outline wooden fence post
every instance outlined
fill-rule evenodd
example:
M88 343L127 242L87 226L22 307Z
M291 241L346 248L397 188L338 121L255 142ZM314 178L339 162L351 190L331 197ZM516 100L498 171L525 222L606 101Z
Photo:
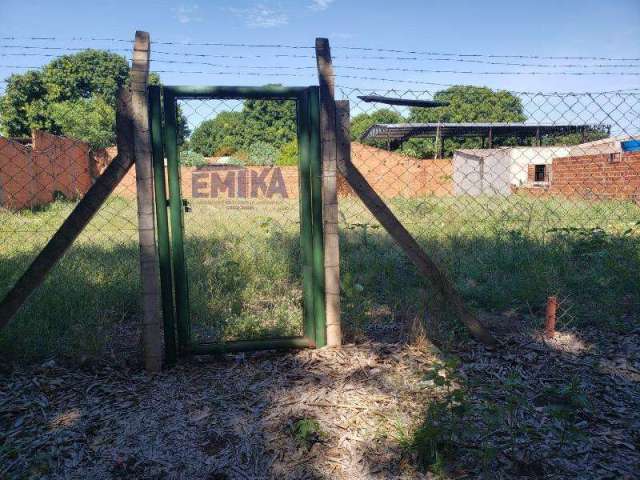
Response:
M120 89L116 111L117 155L74 208L51 238L10 290L0 302L0 329L4 328L29 297L43 282L50 271L63 256L78 236L88 224L134 163L134 156L131 146L133 142L132 136L131 105L129 89Z
M149 33L137 31L135 37L131 74L133 138L134 142L138 220L143 317L142 339L145 368L149 371L156 372L162 369L162 336L160 312L160 291L155 233L154 203L152 157L147 88L149 70L150 44Z
M338 208L336 168L337 154L335 93L334 78L329 42L327 38L316 38L315 46L320 92L320 116L322 167L322 190L324 241L325 301L327 338L327 346L334 347L340 347L342 339L340 313L339 235L338 230Z
M428 280L434 288L438 289L445 301L451 305L459 318L465 325L474 337L489 347L495 347L497 343L493 337L466 307L460 295L453 284L427 254L397 218L356 167L352 163L350 157L340 157L337 164L339 171L354 191L374 216L402 249L423 276ZM338 125L337 132L339 145L344 145L350 142L349 130L350 126L349 101L337 101L336 105Z

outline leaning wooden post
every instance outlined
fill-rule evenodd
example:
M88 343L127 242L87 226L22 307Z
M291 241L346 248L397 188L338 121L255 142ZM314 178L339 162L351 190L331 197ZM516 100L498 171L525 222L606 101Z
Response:
M325 302L326 314L327 346L336 347L341 346L340 293L338 210L336 168L337 151L336 132L335 84L329 41L325 38L317 38L315 44L320 93L320 115L322 170L322 189L324 240Z
M5 327L31 295L44 281L49 273L68 250L76 239L91 220L128 171L134 162L134 155L132 149L131 95L129 89L120 89L116 110L117 155L85 195L78 203L12 288L0 302L0 330Z
M134 142L139 240L143 317L142 339L145 368L153 372L160 371L162 366L162 335L160 313L160 292L155 232L152 156L149 122L147 86L149 70L150 48L149 33L136 31L130 77L132 94L132 119L134 131Z
M426 253L371 186L359 170L352 163L350 158L339 158L337 165L339 171L345 178L348 183L369 210L402 249L423 276L439 291L446 302L452 306L458 317L465 325L475 338L490 347L495 347L497 342L470 311L466 307L462 298L453 284ZM350 141L349 136L349 101L337 101L336 105L338 125L337 131L338 139L338 144L345 144Z

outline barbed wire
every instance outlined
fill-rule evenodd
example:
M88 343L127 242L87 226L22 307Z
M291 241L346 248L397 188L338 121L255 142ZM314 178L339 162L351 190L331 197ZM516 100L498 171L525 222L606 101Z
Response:
M165 69L157 70L153 69L153 73L192 74L223 75L228 76L237 75L283 77L304 77L315 76L315 73L301 74L281 72L274 73L262 72L209 71L199 70L169 70ZM333 75L338 83L343 79L372 81L401 84L427 85L441 87L452 87L457 84L416 80L398 79L394 79L382 77L359 76L353 75L336 75ZM528 95L557 96L578 96L590 94L596 95L601 94L621 94L625 92L634 95L640 88L627 88L614 90L593 92L548 92L522 91L503 89L515 94ZM29 69L38 70L44 68L41 66L0 65L0 68L8 68ZM338 86L342 88L362 89L369 91L375 91L375 88L367 87L368 88L350 86L339 84Z
M563 71L559 72L555 71L547 72L525 71L483 71L461 70L439 69L415 69L392 67L367 67L344 65L335 65L334 68L339 69L345 69L365 71L392 71L416 73L434 73L488 75L566 75L581 76L604 75L638 76L640 73L635 71L631 72L581 72Z
M366 51L391 53L417 55L434 56L469 57L496 58L512 58L546 60L585 60L608 61L640 61L640 57L633 58L625 57L589 56L553 56L513 54L512 55L472 53L440 52L432 51L420 51L363 47L341 46L336 46L331 49L339 49L357 51Z
M516 54L502 54L468 53L410 50L356 46L344 45L336 45L331 48L335 50L362 51L441 57L466 57L489 58L512 58L546 60L587 60L610 61L640 61L640 57L579 56ZM207 42L152 40L152 44L163 45L190 46L210 46L230 48L257 48L292 49L303 49L314 50L314 46L307 45L255 43ZM130 39L124 39L109 37L72 37L66 38L51 36L3 36L0 40L53 41L93 41L127 43L135 43Z
M546 68L639 68L640 64L629 63L625 64L557 64L511 62L502 62L457 58L432 58L427 61L466 63L489 65ZM173 52L152 50L152 54L172 56L208 58L218 58L239 59L276 57L277 58L293 58L316 59L311 55L281 54L257 55L231 55L187 52L181 51ZM90 49L86 48L40 46L18 45L0 45L0 49L16 49L78 52ZM421 60L415 57L359 56L334 56L333 59L360 60L385 60L416 61ZM99 49L115 53L128 53L131 49ZM42 55L35 53L9 53L3 55L21 56L19 55L34 56ZM410 71L421 71L419 69Z
M419 69L392 67L372 67L345 65L335 65L336 69L364 71L392 71L410 73L448 74L463 75L514 76L640 76L640 71L620 71L616 72L604 71L591 71L587 72L577 71L485 71L463 70L441 69ZM209 66L217 68L243 68L276 69L288 68L295 70L316 68L313 66L253 66L223 65L209 62L205 62L184 60L174 60L150 59L151 62L163 64L181 64L188 65ZM0 57L15 56L25 56L49 58L62 58L58 55L43 53L0 53ZM129 62L132 59L126 58Z

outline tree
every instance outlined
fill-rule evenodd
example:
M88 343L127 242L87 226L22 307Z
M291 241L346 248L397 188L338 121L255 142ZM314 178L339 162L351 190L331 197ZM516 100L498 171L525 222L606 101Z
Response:
M190 148L206 156L217 156L242 151L247 152L251 150L262 151L266 148L264 144L270 144L276 152L285 145L296 140L296 114L295 101L256 100L251 99L244 101L241 112L228 111L220 112L214 119L205 120L195 128L189 140Z
M124 57L110 52L90 49L71 55L65 55L54 60L44 67L42 75L47 91L46 99L50 103L99 96L105 99L108 104L115 107L119 88L128 82L129 67Z
M41 102L46 94L46 88L43 82L41 72L35 71L29 71L21 75L15 73L8 78L5 93L0 99L0 118L2 133L6 136L21 137L30 135L30 125L35 124L42 124L46 119L41 113L45 108L41 105L35 105L37 101Z
M449 102L449 106L431 108L411 107L408 121L412 123L422 123L449 122L453 123L474 122L522 122L527 119L524 114L521 100L510 92L501 90L495 91L485 87L460 85L436 92L433 100ZM435 149L435 143L433 139L423 139L415 138L406 142L402 147L402 152L422 158L433 156ZM445 155L451 155L455 149L463 148L481 148L481 140L476 138L458 139L445 139ZM494 139L494 145L501 145L514 144L515 139Z
M215 118L203 121L199 126L195 128L189 140L190 148L194 151L206 156L220 155L221 149L227 149L231 152L239 150L242 146L243 118L240 112L225 111L218 114Z
M87 142L94 148L104 148L115 144L115 111L106 101L103 97L96 96L88 99L69 100L51 104L49 113L52 120L63 135Z
M275 148L279 148L296 137L296 109L294 101L254 100L245 100L242 112L242 118L244 129L242 143L245 148L257 142L266 142L272 144Z
M86 50L75 54L61 56L43 67L42 71L29 71L23 74L13 74L8 79L5 93L0 99L0 130L5 136L24 137L31 135L31 129L40 129L56 134L61 134L87 141L94 147L103 146L108 139L114 140L115 125L114 120L118 90L128 82L129 69L127 61L123 56L100 50ZM189 134L186 120L181 113L178 118L179 143ZM158 74L150 73L149 84L160 84Z
M384 108L370 113L364 113L356 115L351 122L351 139L355 141L360 141L361 136L372 126L376 124L387 124L402 123L406 121L402 115L390 109ZM387 144L385 141L377 140L375 141L367 141L366 143L379 147L383 147Z

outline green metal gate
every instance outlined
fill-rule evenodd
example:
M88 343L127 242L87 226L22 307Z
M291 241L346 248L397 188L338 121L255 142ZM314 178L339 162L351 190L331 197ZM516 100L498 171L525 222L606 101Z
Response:
M225 352L283 348L320 347L325 345L324 283L321 191L321 171L318 87L234 87L150 86L150 112L153 149L156 210L166 354L169 364L175 360L176 354ZM274 248L281 248L290 236L293 210L299 210L295 226L299 241L290 244L293 260L280 292L295 297L297 273L300 278L301 330L298 334L269 336L265 338L225 338L220 325L226 322L220 311L233 315L232 307L206 309L208 304L216 304L215 293L228 294L207 277L207 264L217 268L229 259L216 258L216 252L227 255L234 247L245 241L243 234L211 239L215 234L229 228L228 222L240 216L224 201L198 198L208 174L220 181L215 169L224 168L229 182L220 185L221 189L228 189L234 202L236 176L241 190L240 178L264 176L276 171L251 172L242 167L227 167L216 164L198 169L181 169L181 149L178 143L180 116L178 101L203 101L244 102L257 100L295 102L295 118L298 154L298 199L268 203L260 208L260 215L250 210L243 218L255 221L248 226L247 235L267 224L278 224L269 215L281 215L289 219L288 237L283 232L275 232L280 236L261 236L260 241L267 239ZM181 174L182 170L192 176L191 204L183 196ZM198 219L205 238L185 234ZM198 311L194 313L190 299L194 289L198 292ZM254 209L257 199L246 200L247 209ZM279 306L276 313L290 315L286 307ZM261 285L268 285L270 278L262 278ZM242 278L237 278L235 285L242 285ZM199 331L194 333L193 318ZM248 261L259 262L260 258L254 257ZM214 310L213 319L206 318ZM269 305L271 299L261 299ZM242 213L242 204L236 209ZM215 336L211 342L207 335Z

